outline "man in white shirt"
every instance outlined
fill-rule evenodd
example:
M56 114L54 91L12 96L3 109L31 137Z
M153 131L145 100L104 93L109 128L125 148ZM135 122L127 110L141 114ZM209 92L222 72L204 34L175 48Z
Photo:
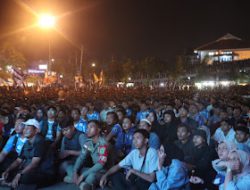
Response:
M155 179L155 172L157 171L158 163L158 155L156 150L152 148L149 148L148 143L149 135L147 131L143 129L138 129L140 130L135 131L133 138L133 143L136 148L127 155L124 159L114 166L101 178L100 183L100 187L104 187L107 181L108 177L112 175L111 179L112 183L112 189L117 189L121 190L132 189L132 187L137 190L148 189L151 184ZM118 172L121 168L129 170L125 173Z
M224 120L223 119L220 123L220 127L216 130L214 136L213 135L214 140L217 140L215 141L220 142L224 141L231 142L229 141L234 142L235 140L235 131L234 131L232 122L228 119Z

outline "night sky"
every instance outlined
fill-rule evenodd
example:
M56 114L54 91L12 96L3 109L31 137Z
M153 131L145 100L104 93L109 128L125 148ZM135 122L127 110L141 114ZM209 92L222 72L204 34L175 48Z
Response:
M58 20L58 28L72 43L67 40L58 33L54 31L46 32L36 28L30 28L10 35L10 32L30 25L36 21L36 17L16 1L12 0L0 0L0 42L7 40L12 40L16 47L18 48L31 60L41 59L46 57L48 46L48 38L51 38L53 54L58 57L64 57L77 50L73 44L79 46L83 44L89 57L96 58L110 58L113 56L120 58L126 57L137 58L148 56L155 56L164 59L170 59L181 53L186 49L193 48L214 40L227 33L235 35L245 40L250 40L250 18L248 1L244 0L134 0L42 0L38 1L34 0L24 0L19 2L24 3L34 11L38 13L48 11L61 16Z

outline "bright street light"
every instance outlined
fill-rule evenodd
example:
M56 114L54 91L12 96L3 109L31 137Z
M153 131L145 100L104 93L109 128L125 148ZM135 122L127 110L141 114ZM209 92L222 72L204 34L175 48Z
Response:
M41 28L45 28L46 29L51 28L55 26L56 21L55 17L49 14L44 14L40 15L39 19L38 24Z
M92 63L91 66L94 67L97 65L94 63Z

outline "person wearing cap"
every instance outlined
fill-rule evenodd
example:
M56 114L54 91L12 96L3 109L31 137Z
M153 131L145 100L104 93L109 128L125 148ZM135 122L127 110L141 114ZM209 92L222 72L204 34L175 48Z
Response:
M146 129L144 130L148 131L149 135L149 147L153 148L157 150L160 148L160 140L158 136L155 132L151 132L152 127L151 122L147 119L141 119L139 125L139 129Z
M73 165L80 154L81 150L81 144L83 144L86 137L83 133L77 130L74 126L74 121L72 118L68 118L61 122L60 124L63 136L61 144L60 153L59 151L60 166L59 173L61 176L65 175L67 168L72 167L69 165Z
M0 174L14 161L21 152L24 145L27 140L27 139L24 135L24 129L25 125L22 123L27 119L23 117L19 117L16 121L15 123L15 127L14 129L16 134L12 135L8 140L0 154Z
M241 150L242 150L250 154L250 143L249 132L249 128L246 126L240 125L242 126L237 126L235 129L235 143L238 149Z
M101 127L98 121L96 120L90 120L88 123L87 138L83 144L82 142L82 148L81 153L78 157L75 163L72 167L67 169L67 175L64 179L65 182L70 183L74 183L78 185L81 190L86 189L91 189L95 184L97 180L101 175L105 173L106 166L108 159L108 144L104 137L100 136ZM91 167L87 167L86 164L88 155L89 156L90 156L92 160L93 163Z
M217 128L213 137L218 143L224 141L229 141L234 142L235 140L235 132L233 128L233 124L229 119L225 119L220 122L220 127L218 129Z
M148 189L151 183L155 181L155 172L157 171L158 161L158 157L157 152L155 149L148 146L149 134L145 129L139 129L135 131L133 138L133 142L135 149L130 152L127 156L116 165L109 169L102 177L100 181L100 185L103 189L109 179L111 179L112 183L112 189L126 190L127 189L141 190ZM126 171L125 173L121 171L122 169Z
M5 182L14 188L17 188L21 184L35 184L39 186L43 186L47 183L52 179L52 175L50 175L50 171L48 167L44 168L45 166L42 161L44 160L46 151L45 141L43 137L38 134L40 126L38 121L34 119L30 119L24 122L25 126L24 135L28 139L24 145L20 155L18 157L3 173L2 176Z

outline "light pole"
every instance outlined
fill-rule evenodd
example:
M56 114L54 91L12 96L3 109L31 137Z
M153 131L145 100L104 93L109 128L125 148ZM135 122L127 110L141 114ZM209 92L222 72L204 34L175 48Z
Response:
M38 25L39 27L43 29L48 30L54 27L56 22L56 18L53 16L49 14L42 14L39 16ZM52 62L51 55L51 40L49 36L49 43L48 41L49 45L48 60L48 75L51 71L51 60Z

